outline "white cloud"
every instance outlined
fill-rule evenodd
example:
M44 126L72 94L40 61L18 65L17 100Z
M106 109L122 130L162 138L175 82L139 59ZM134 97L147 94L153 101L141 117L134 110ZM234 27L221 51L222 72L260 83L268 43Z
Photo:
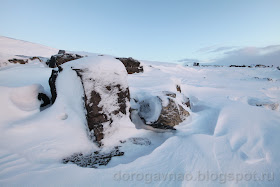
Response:
M280 66L280 45L269 45L271 46L261 47L246 47L239 49L229 51L224 53L224 57L217 59L213 60L212 63L215 64L232 65L230 64L237 65L245 65L258 64L271 65Z

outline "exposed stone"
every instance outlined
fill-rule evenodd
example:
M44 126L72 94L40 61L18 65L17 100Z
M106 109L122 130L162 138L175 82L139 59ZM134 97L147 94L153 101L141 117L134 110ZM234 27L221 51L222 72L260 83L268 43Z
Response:
M138 110L137 108L133 108L133 110L137 110L139 116L145 124L158 129L170 129L175 130L174 127L175 126L182 122L190 115L189 112L182 106L190 107L190 102L188 98L183 95L180 95L181 102L179 103L175 100L176 96L176 94L172 92L165 92L167 91L163 92L166 96L155 96L147 97L139 101L135 100L135 104L133 105L139 105Z
M44 107L50 104L50 100L48 96L47 95L43 93L39 93L38 96L38 100L42 101L43 102L40 106L40 107Z
M228 67L247 67L244 65L231 65Z
M195 63L194 61L193 66L200 66L200 64L196 62Z
M51 56L51 57L47 62L47 66L48 64L50 68L54 68L63 64L70 61L82 58L83 56L77 54L65 53L65 51L64 50L60 50L58 54L56 55Z
M167 106L163 106L162 109L161 113L156 123L159 124L161 124L173 127L177 125L182 122L185 118L189 116L189 112L184 109L181 105L174 103L176 102L172 99L168 98L169 103L168 104Z
M35 56L28 59L31 59L29 60L33 60L32 61L37 59L38 60L41 62L42 62L42 59L39 57Z
M140 62L130 57L128 58L115 58L121 61L124 65L126 69L128 74L138 73L143 72L143 66L141 66Z
M81 153L77 153L72 155L72 156L65 158L62 161L62 163L66 164L70 162L76 164L81 167L96 168L99 166L106 166L110 161L112 157L121 156L125 155L123 151L122 153L119 149L119 147L115 147L111 152L105 153L101 153L98 151L95 152L90 154L85 155Z
M17 64L15 63L24 64L28 63L28 60L18 59L15 58L7 60L11 63L14 63Z
M105 123L109 123L109 125L111 125L113 121L113 117L120 114L121 113L125 115L126 113L127 107L128 107L126 103L130 100L129 90L127 86L124 90L124 88L122 88L120 84L112 83L108 85L103 85L104 89L106 89L108 93L104 92L106 93L108 97L117 97L117 101L118 109L113 111L112 113L108 113L104 112L104 109L98 104L100 103L102 99L99 92L96 90L94 86L90 86L87 84L95 85L96 83L94 79L90 78L90 74L92 73L87 70L74 69L78 74L83 82L84 87L90 87L92 88L90 96L90 99L86 94L85 97L85 107L87 111L87 118L88 126L90 131L93 131L95 138L96 142L101 146L101 141L104 137L104 129L103 127ZM88 92L88 89L87 91L84 92Z
M266 66L261 64L258 64L254 67L263 68L269 67L270 66Z
M58 54L65 54L66 53L65 50L59 50Z
M53 69L52 72L52 73L49 79L49 84L52 97L51 98L51 103L54 103L56 99L57 95L56 88L56 81L59 71L60 73L63 69L59 66L57 70Z
M178 85L176 85L176 89L180 94L181 92L181 87Z
M125 68L122 63L113 58L100 56L102 57L93 57L91 62L90 58L87 64L84 61L70 62L62 66L58 66L58 68L53 69L49 82L52 96L51 100L53 104L57 96L56 80L62 70L62 67L66 68L71 71L75 71L79 77L80 77L84 92L83 96L84 100L85 113L88 127L90 132L90 136L99 146L103 145L102 141L108 134L108 137L121 125L118 121L125 117L130 117L126 114L129 112L129 104L130 96L128 86L126 80L126 76L127 76ZM114 68L107 68L111 61L114 61ZM108 58L107 65L103 58ZM105 73L100 73L100 69L105 68L103 71Z

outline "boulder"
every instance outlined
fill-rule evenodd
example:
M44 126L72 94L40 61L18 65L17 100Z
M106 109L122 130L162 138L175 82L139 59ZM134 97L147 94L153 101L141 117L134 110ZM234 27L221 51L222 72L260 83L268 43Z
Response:
M64 50L59 50L58 54L65 54L67 52Z
M67 53L63 50L59 50L58 54L56 55L51 56L51 58L47 61L47 65L51 68L54 68L59 66L65 63L66 62L72 61L78 59L82 58L83 56L77 54Z
M113 123L115 119L121 116L125 116L127 113L129 107L127 103L130 99L129 90L127 85L123 85L122 83L117 81L123 75L119 75L119 77L109 82L105 82L101 79L96 79L94 76L95 73L87 69L75 69L75 70L81 78L85 89L85 107L87 111L87 118L89 130L93 132L96 140L101 146L101 140L104 138L106 129L103 128L106 127L109 132L108 126L110 127Z
M54 103L57 96L56 79L65 68L75 71L80 78L84 91L84 103L85 113L87 120L87 125L91 135L100 147L103 145L102 140L109 137L118 127L120 125L119 121L123 118L127 117L129 120L129 104L130 96L127 81L127 73L123 65L118 61L111 57L97 56L99 57L91 57L67 63L54 69L49 80L52 96L52 103Z
M190 100L181 93L175 93L167 91L164 91L162 95L158 96L148 95L150 94L144 94L138 98L134 98L134 103L132 107L134 115L137 110L137 114L145 124L154 128L159 129L170 129L175 130L174 127L182 122L190 115L186 108L190 106ZM137 118L132 117L132 120Z
M126 69L128 74L138 73L143 72L143 66L141 66L140 62L130 57L128 58L115 58L121 61L124 65Z
M11 63L17 64L17 63L21 64L25 64L29 62L28 61L27 59L18 59L15 58L7 60Z

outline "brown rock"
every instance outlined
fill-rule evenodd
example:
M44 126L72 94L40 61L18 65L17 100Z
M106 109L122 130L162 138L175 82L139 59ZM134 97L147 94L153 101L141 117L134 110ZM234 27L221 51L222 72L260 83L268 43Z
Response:
M65 53L65 50L64 53L62 49L61 51L60 49L59 54L51 56L51 57L47 62L47 66L48 64L50 68L54 68L63 64L70 61L78 59L83 58L83 56L77 54Z
M115 58L121 61L124 65L129 75L130 74L143 72L143 66L141 66L140 62L130 57L131 58Z
M14 63L17 64L15 63L24 64L28 63L28 60L18 59L15 58L7 60L11 63Z
M156 123L161 124L167 125L173 127L177 125L183 121L184 119L190 115L188 111L185 110L182 106L178 104L178 107L177 105L173 99L168 98L169 103L168 104L167 106L163 107L162 108L161 113Z

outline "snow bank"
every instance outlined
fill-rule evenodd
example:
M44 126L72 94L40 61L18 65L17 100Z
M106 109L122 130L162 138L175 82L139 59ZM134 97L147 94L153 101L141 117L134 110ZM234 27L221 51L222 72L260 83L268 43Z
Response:
M40 93L44 93L44 88L40 85L30 85L32 86L27 86L23 87L13 88L10 94L10 98L12 103L20 109L24 111L29 111L38 110L40 107L41 103L38 99L38 94Z
M10 66L14 66L16 65L9 62L8 61L9 59L13 59L14 58L27 60L31 57L37 56L50 58L48 57L55 54L59 51L56 49L52 48L42 45L29 42L10 38L2 36L0 36L0 67Z

